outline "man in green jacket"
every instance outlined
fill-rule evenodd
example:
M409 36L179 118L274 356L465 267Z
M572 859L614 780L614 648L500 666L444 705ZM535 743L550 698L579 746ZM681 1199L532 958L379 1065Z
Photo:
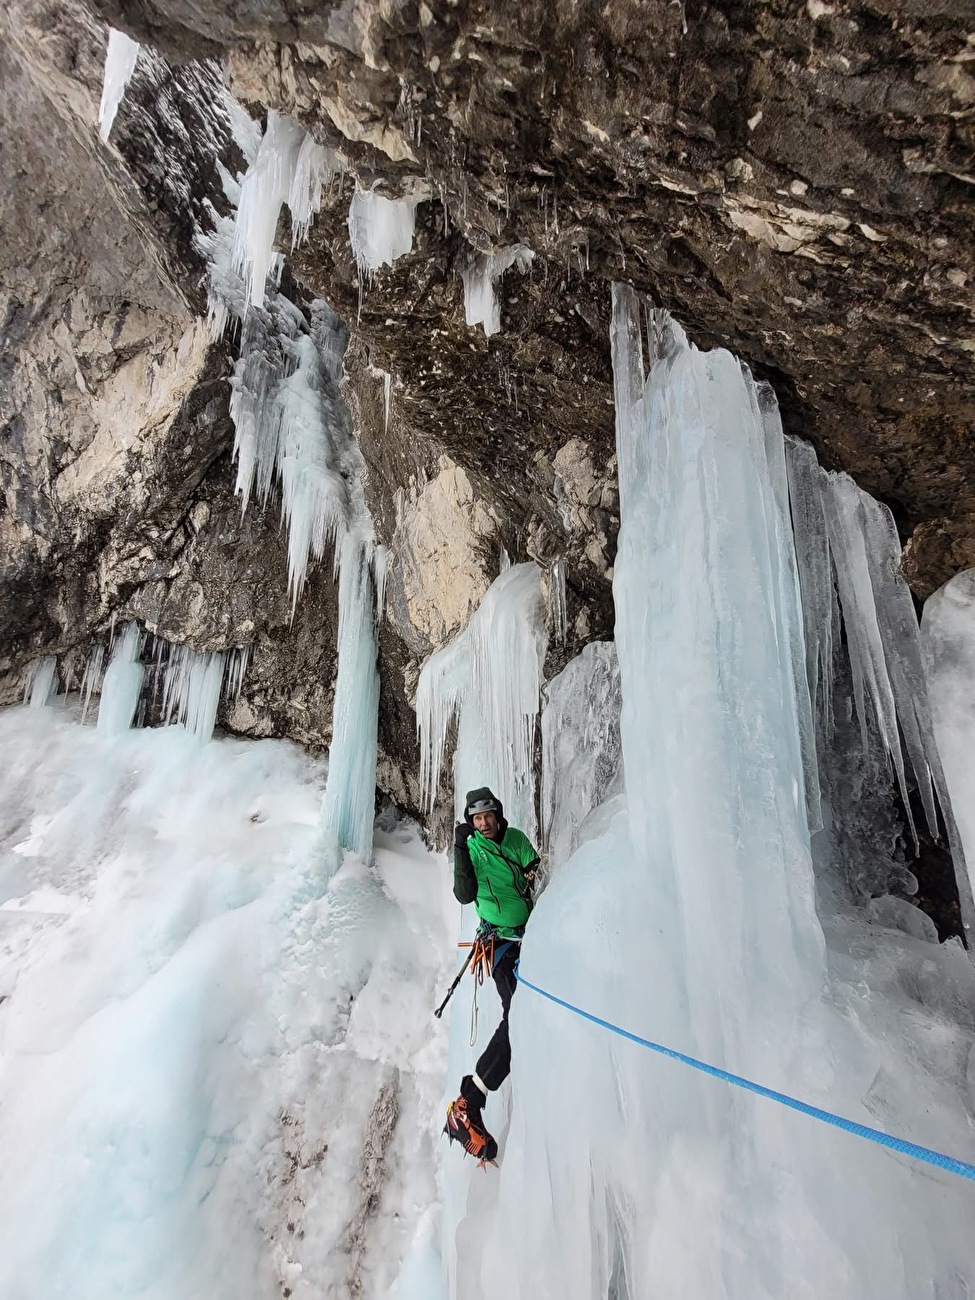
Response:
M516 985L514 970L520 951L520 943L532 906L531 892L539 857L523 832L508 825L500 802L486 786L467 793L464 821L456 826L454 840L454 895L462 905L473 902L482 924L478 934L486 932L493 938L491 973L502 1001L503 1018L477 1063L473 1074L462 1077L460 1097L448 1106L446 1133L483 1162L495 1159L498 1144L484 1126L481 1112L489 1093L497 1090L510 1072L509 1007Z

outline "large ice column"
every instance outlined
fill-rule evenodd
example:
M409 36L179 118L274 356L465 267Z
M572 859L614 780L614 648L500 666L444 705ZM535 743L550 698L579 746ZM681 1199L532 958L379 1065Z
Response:
M339 843L356 854L363 862L371 861L375 804L379 691L377 652L375 594L369 552L355 536L348 535L340 559L338 665L333 711L333 732L329 755L328 775L322 809L323 824L337 835Z
M555 871L570 857L582 840L588 815L623 790L620 732L621 691L618 657L614 643L592 642L545 687L545 701L541 717L542 751L542 783L541 798L542 838L549 855L550 870Z
M543 664L547 640L544 605L538 568L533 562L511 566L493 582L464 633L429 659L421 671L416 704L424 797L430 807L435 799L450 722L458 716L458 732L454 766L455 813L460 814L466 789L487 784L502 799L508 819L534 841L536 829L533 766L533 751Z
M623 701L621 725L632 844L652 865L680 934L678 963L686 986L688 1023L700 1050L732 1060L755 1033L755 991L762 989L761 1019L785 1029L823 980L822 937L816 917L803 788L803 763L795 666L802 639L790 526L781 492L782 448L769 443L752 378L728 352L698 353L662 312L650 318L650 379L642 396L617 406L617 441L624 506L614 583ZM614 286L614 369L640 374L640 304L632 289Z
M135 70L140 51L140 45L123 32L110 28L107 48L102 93L99 110L99 127L101 139L108 142L112 126L127 85Z
M975 920L971 900L975 890L975 568L954 577L927 600L923 612L921 628L926 676L936 740L957 829L956 858L964 858L964 864L956 861L963 915L971 940L975 942ZM961 888L963 871L967 879L968 890Z

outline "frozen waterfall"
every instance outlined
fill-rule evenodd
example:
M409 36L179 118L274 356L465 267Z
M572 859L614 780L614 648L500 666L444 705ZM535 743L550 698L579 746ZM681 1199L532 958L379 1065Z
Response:
M791 524L785 446L772 398L728 352L695 350L665 312L648 311L633 290L616 286L612 314L622 521L614 584L625 796L593 772L591 718L565 710L546 788L565 782L582 804L606 799L570 858L558 864L529 924L521 966L532 983L629 1030L833 1111L971 1161L975 1155L970 1063L975 1057L975 1027L959 1011L975 998L975 972L958 943L934 944L924 928L883 930L856 913L840 890L816 889L811 848L819 790L811 680L822 702L820 667L832 663L829 643L807 643L800 600L800 570ZM535 1293L574 1300L685 1297L781 1300L784 1295L852 1300L965 1296L975 1262L970 1230L975 1188L667 1061L522 989L512 1009L513 1069L509 1087L489 1102L485 1119L501 1141L501 1170L495 1180L453 1168L448 1173L448 1271L457 1300ZM470 679L461 641L437 666L436 736ZM607 693L590 666L576 673L594 699ZM844 572L862 609L864 566ZM569 815L548 799L545 806L560 835ZM510 657L489 665L499 687L510 676ZM461 717L456 771L470 760ZM468 1010L459 1006L452 1027L452 1053ZM877 654L865 648L877 682ZM820 566L820 599L830 602Z

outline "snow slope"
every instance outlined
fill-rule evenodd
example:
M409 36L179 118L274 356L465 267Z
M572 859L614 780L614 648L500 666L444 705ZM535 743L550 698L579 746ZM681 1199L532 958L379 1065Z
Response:
M435 1298L438 1237L437 1157L446 1048L444 1031L430 1015L454 963L444 862L428 854L411 828L377 834L374 869L338 855L319 828L323 768L283 741L198 743L179 726L107 736L77 722L61 700L55 707L0 712L0 1228L0 1295L18 1300L219 1299L361 1295Z

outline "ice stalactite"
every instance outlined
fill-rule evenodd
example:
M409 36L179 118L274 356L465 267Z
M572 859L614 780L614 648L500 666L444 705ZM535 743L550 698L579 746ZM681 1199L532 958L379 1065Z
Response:
M495 282L514 265L524 274L530 266L535 254L526 245L517 244L492 253L471 252L462 268L461 273L464 288L465 318L469 326L482 325L486 336L490 337L500 331L500 307L495 290Z
M566 580L566 561L561 557L552 564L549 575L549 589L550 613L555 641L559 647L565 644L567 629Z
M115 641L111 659L102 684L97 723L97 730L107 736L117 736L129 730L136 718L141 696L145 671L140 659L142 649L143 635L136 623L131 621Z
M352 199L348 216L348 227L352 250L361 276L371 276L383 266L389 265L412 250L415 227L415 215L419 200L414 198L389 199L373 190L357 189Z
M263 306L269 277L275 285L280 274L280 261L272 251L281 207L288 204L292 219L293 246L305 238L321 205L323 188L339 168L334 155L315 142L298 123L271 110L268 115L268 124L256 156L241 183L234 234L233 257L234 267L243 278L248 302L255 307Z
M421 671L416 698L417 721L421 753L421 783L425 804L431 808L437 793L450 724L457 716L458 734L453 775L456 810L460 813L466 789L488 784L503 801L508 818L534 840L536 828L533 752L546 643L545 611L538 568L533 562L509 566L492 584L463 634L429 658Z
M375 802L379 692L376 629L376 589L372 577L369 548L354 534L347 534L339 560L339 613L338 664L333 711L333 732L329 752L329 767L322 809L323 824L337 835L339 843L367 863L371 859Z
M56 691L57 683L57 656L45 656L31 664L28 671L25 692L25 699L31 708L44 707Z
M589 815L624 790L619 722L621 703L619 666L614 643L592 642L545 686L541 723L542 749L542 777L541 800L542 838L549 855L550 871L556 871L572 855L591 826L585 827Z
M87 661L81 684L82 707L81 720L85 721L89 710L92 696L96 690L100 691L104 661L105 647L101 644L97 644L92 650Z
M162 710L165 724L179 722L192 734L205 743L212 736L223 686L226 660L225 652L198 653L187 647L172 647L163 674Z
M921 629L924 663L936 739L956 828L957 844L953 846L959 880L964 870L969 888L961 893L963 911L971 942L975 944L975 921L970 902L975 890L975 570L969 570L953 578L926 601L923 611Z
M140 52L140 45L123 32L110 28L106 56L103 85L99 111L99 127L101 139L107 142L120 104L124 95L125 89L135 70Z
M836 772L838 762L849 768L849 752L857 747L846 730L839 744L833 743L838 709L849 715L851 706L843 690L848 679L859 732L863 768L882 778L885 770L895 776L911 832L916 837L910 794L916 789L932 837L940 836L938 812L941 808L951 841L955 840L952 808L931 723L918 623L910 591L900 572L901 544L890 510L859 488L847 474L823 471L809 445L788 438L787 455L806 637L806 668L810 694L817 703L817 744L834 833L843 833L843 824L863 811L842 806L849 777ZM848 878L855 890L869 894L883 887L882 866L870 843L863 849L846 852ZM975 936L975 914L966 870L955 866L965 929Z

